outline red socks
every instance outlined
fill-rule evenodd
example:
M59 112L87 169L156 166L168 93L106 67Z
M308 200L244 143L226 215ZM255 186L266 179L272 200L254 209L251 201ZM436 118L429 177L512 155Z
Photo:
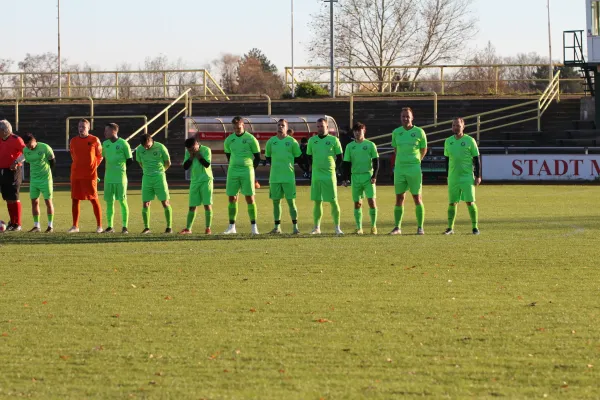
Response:
M10 223L13 224L20 226L22 225L22 206L20 201L15 202L17 203L7 203L7 207L10 219Z

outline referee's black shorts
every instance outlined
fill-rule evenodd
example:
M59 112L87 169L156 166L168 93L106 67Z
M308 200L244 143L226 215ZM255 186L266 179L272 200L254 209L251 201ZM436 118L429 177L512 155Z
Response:
M19 200L19 196L20 188L22 180L22 172L21 167L17 167L14 171L8 168L4 168L0 169L0 190L3 200L8 201L14 201Z

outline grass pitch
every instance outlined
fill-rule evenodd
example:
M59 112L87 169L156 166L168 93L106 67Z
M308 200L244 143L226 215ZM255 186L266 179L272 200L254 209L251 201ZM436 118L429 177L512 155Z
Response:
M69 193L57 192L56 234L0 234L0 397L65 398L282 399L415 398L597 398L600 375L600 276L598 272L599 188L592 186L483 186L478 189L481 236L472 236L466 206L460 204L455 236L445 236L447 200L445 186L426 186L424 192L426 211L425 237L415 236L414 205L407 204L402 236L354 236L350 189L340 188L344 237L303 235L215 237L194 236L63 234L71 226ZM393 188L379 187L379 233L387 233L392 228ZM272 228L272 213L267 189L258 190L259 228L264 233ZM307 234L312 226L308 188L299 188L300 228ZM221 189L215 195L214 232L221 232L227 225L226 197ZM172 192L176 231L184 226L187 206L186 190ZM133 191L129 198L131 213L130 232L142 231L139 192ZM96 229L90 204L82 203L82 232ZM165 218L157 201L152 214L154 232L163 232ZM250 232L244 205L240 206L238 232ZM327 204L323 232L333 232ZM24 229L32 224L28 206L24 201ZM194 231L203 232L203 212L199 212ZM283 230L292 230L284 204Z

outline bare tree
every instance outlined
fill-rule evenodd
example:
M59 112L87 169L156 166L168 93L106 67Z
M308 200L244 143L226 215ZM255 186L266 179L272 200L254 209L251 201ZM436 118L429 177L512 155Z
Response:
M411 73L407 70L393 71L389 67L393 65L404 64L431 65L440 61L458 58L460 49L464 47L464 42L473 36L476 28L475 23L469 12L470 0L348 0L339 3L335 25L335 51L339 66L359 67L365 79L373 83L360 85L363 90L384 91L389 86L385 82L398 75L402 81L408 76L414 82L417 78L421 69ZM329 59L329 16L324 5L323 12L313 16L312 27L313 39L308 46L313 62L324 63Z
M10 84L13 82L13 76L9 75L3 75L9 72L14 62L8 59L0 59L0 73L3 73L0 76L0 98L8 98L14 95L14 90L8 89L14 85Z
M237 93L238 67L241 57L237 55L234 55L229 53L221 54L221 57L215 60L211 63L217 68L220 85L226 93L234 94Z
M50 73L57 70L57 55L49 52L44 54L34 55L27 53L25 58L18 63L18 68L25 73L23 80L24 85L26 89L24 92L24 97L51 97L56 95L58 83L57 78L57 73ZM62 60L63 65L66 65L66 60Z

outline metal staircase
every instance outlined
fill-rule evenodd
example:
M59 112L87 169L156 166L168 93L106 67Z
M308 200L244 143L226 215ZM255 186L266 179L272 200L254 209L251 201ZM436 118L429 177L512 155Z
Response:
M595 95L594 84L594 73L596 66L590 65L586 62L583 50L583 30L575 30L571 31L563 31L563 57L565 66L579 67L579 74L583 81L583 85L585 94L590 94L593 98Z

